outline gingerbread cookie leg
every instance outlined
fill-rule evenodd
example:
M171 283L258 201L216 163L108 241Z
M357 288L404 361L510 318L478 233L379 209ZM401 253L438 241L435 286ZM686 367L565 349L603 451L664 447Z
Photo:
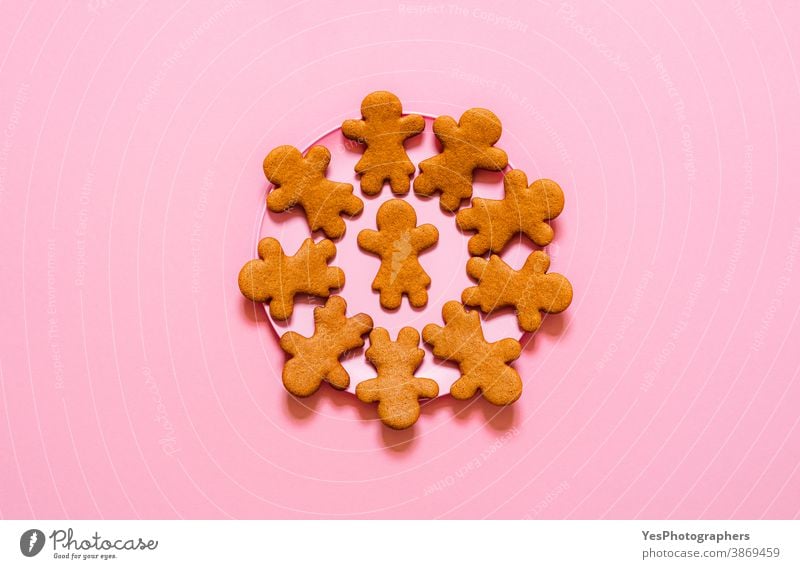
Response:
M426 289L421 287L416 289L409 292L408 295L410 305L416 308L422 307L426 305L428 300L428 294ZM426 288L430 283L429 281L425 284Z
M360 178L361 188L362 192L366 195L373 196L379 194L386 180L384 171L377 170L367 170L362 173Z
M421 364L424 356L424 351L418 347L420 338L418 332L414 328L406 327L399 332L397 341L391 341L388 331L382 328L376 328L370 334L370 346L366 352L367 360L377 369L377 377L359 383L356 388L356 394L359 400L368 403L378 402L378 414L384 424L394 429L404 429L410 427L418 420L420 413L419 398L435 398L438 394L438 384L430 379L414 377L414 373Z

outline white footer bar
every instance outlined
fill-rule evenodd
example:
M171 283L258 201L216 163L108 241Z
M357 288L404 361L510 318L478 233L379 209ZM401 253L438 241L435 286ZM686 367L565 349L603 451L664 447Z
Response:
M475 568L629 567L778 568L800 567L800 521L101 521L0 521L0 567L101 567L116 568L211 566L239 567L384 569L420 567Z

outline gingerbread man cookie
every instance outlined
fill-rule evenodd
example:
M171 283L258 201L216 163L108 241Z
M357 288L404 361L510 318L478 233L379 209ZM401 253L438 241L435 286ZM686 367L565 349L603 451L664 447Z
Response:
M536 245L545 246L553 240L553 228L545 222L553 219L560 214L564 206L564 195L558 184L550 180L544 179L536 180L529 187L526 174L520 170L511 170L504 177L505 198L498 200L477 198L472 201L472 207L459 211L456 218L459 228L465 231L476 230L477 234L471 237L468 244L468 249L471 255L480 256L488 251L500 252L515 234L522 233L529 237Z
M399 332L397 341L391 341L388 331L382 328L376 328L370 334L370 346L366 352L367 360L377 369L377 377L359 383L356 387L356 394L359 400L367 403L378 402L378 414L384 424L394 429L406 429L418 420L420 413L419 398L435 398L438 394L438 384L430 379L414 377L414 373L421 364L424 356L424 351L418 347L420 338L419 333L413 328L405 327Z
M522 392L522 382L518 373L508 363L518 358L521 352L521 346L518 341L510 338L491 343L485 340L478 311L467 311L459 302L451 301L443 305L442 314L445 327L432 324L425 326L422 336L425 342L431 345L435 356L458 363L462 376L451 386L450 393L456 399L469 399L480 389L483 396L491 403L497 405L508 405L517 400Z
M500 171L507 167L508 159L506 153L502 150L492 146L501 138L502 126L496 115L487 109L473 108L463 113L458 123L452 117L446 116L439 117L434 121L433 130L444 148L440 154L422 161L419 165L420 173L414 182L414 192L420 195L429 196L441 191L440 202L442 209L455 212L460 206L462 199L469 199L472 195L473 171L477 169Z
M403 116L401 101L393 94L386 91L379 91L367 95L363 100L361 106L362 120L346 120L342 125L342 133L349 139L359 141L366 146L362 157L356 165L355 170L361 177L361 190L368 195L375 195L380 192L384 183L388 181L392 191L397 194L408 193L410 186L410 176L415 172L416 168L407 155L404 146L404 140L417 135L424 129L425 123L423 117L418 115Z
M467 262L467 271L470 277L478 280L478 286L465 289L462 294L462 302L469 306L479 306L483 312L489 313L495 309L506 306L514 307L517 312L518 323L523 330L530 332L535 331L541 324L541 312L558 313L566 309L571 302L573 293L570 283L564 276L556 273L546 274L550 264L549 256L541 251L535 251L529 255L523 267L518 271L511 268L498 255L492 255L489 260L474 256Z
M372 284L372 288L380 293L381 305L389 309L395 309L400 306L403 294L407 295L411 306L422 307L427 303L427 288L432 281L417 259L420 252L434 245L438 240L438 230L431 223L416 227L417 218L413 207L401 199L393 199L382 204L377 213L377 231L365 229L358 234L358 244L362 249L381 256L381 266Z
M335 239L341 237L345 232L345 224L341 214L355 215L363 209L363 201L353 194L352 184L335 182L327 179L325 173L331 158L330 152L324 146L315 146L309 149L305 157L295 147L286 145L273 149L264 160L263 167L266 178L276 186L267 196L267 205L270 210L276 213L284 212L297 205L303 209L311 231L321 230L330 238Z
M280 346L290 357L284 365L282 376L284 385L289 392L297 396L306 397L317 391L323 381L340 390L347 388L350 380L349 375L338 360L348 351L364 345L363 335L369 332L373 326L373 321L368 315L361 313L349 318L345 317L346 305L344 299L338 296L331 296L325 305L314 308L315 331L313 335L307 338L295 332L287 332L281 337Z
M259 259L247 262L239 273L238 281L240 289L244 296L256 302L269 303L270 313L275 320L287 320L293 312L295 294L302 293L327 298L330 294L331 289L339 289L344 285L345 277L343 270L333 266L329 267L328 262L336 255L336 248L332 241L323 240L315 244L312 238L305 239L294 256L286 256L278 240L271 238L264 238L259 242L258 249Z

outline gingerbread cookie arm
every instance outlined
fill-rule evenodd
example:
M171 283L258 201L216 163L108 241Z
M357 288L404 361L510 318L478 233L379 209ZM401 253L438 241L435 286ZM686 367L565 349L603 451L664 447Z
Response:
M363 141L363 140L367 127L365 120L349 119L343 122L342 127L342 132L345 137L352 140Z
M441 139L442 138L450 138L458 134L458 123L450 116L445 115L437 117L434 121L433 126L434 134Z
M331 159L331 153L326 147L319 145L315 145L310 148L306 154L305 159L308 163L308 167L311 172L323 178Z
M499 171L506 167L508 163L507 153L501 149L497 148L489 148L476 157L475 164L476 168L484 169L492 171Z
M273 319L280 321L287 320L293 314L294 304L294 291L283 292L278 296L274 297L270 303L270 314Z
M412 232L412 247L421 252L431 247L437 243L439 238L439 233L437 228L431 224L426 224L416 227Z
M260 259L265 260L263 259L279 258L283 255L283 251L282 247L278 239L267 237L260 240L257 247L257 251Z
M371 253L379 254L382 247L382 240L379 231L368 229L362 229L357 236L357 244L363 249Z
M415 135L421 133L425 127L425 120L423 116L417 115L406 115L400 119L400 126L404 132L412 133Z
M298 355L302 350L303 340L308 340L295 331L288 331L281 336L279 343L284 352L293 357Z

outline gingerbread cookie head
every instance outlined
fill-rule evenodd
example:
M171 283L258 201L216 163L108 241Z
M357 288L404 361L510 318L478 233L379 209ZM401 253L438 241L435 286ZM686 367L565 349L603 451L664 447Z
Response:
M379 292L381 305L389 309L395 309L400 306L403 295L407 295L411 305L415 307L425 306L428 299L427 288L432 281L419 262L418 256L422 251L431 247L438 241L438 231L434 225L426 224L418 227L416 214L412 206L400 199L386 201L379 209L377 215L377 231L365 229L358 234L358 243L361 248L381 257L381 265L372 285L373 289Z
M459 302L451 301L443 305L442 316L445 324L443 327L433 324L426 325L423 331L423 340L432 346L434 355L440 358L458 363L462 375L451 387L450 394L457 399L467 399L473 397L479 389L485 399L496 405L508 405L517 400L522 392L522 382L519 375L508 363L518 358L521 352L521 344L516 340L508 338L495 342L487 342L484 336L478 311L467 311Z
M478 285L463 290L462 301L466 306L478 306L484 313L490 313L498 308L508 306L515 307L520 328L529 332L537 330L541 323L541 312L558 313L566 309L571 303L573 294L572 286L564 276L556 273L547 273L550 263L549 257L543 251L535 251L529 255L523 267L518 271L511 268L498 255L492 255L489 260L474 256L467 262L467 272L469 276L478 281Z
M472 207L459 211L456 217L459 228L465 231L474 231L478 233L471 237L468 244L470 254L476 256L482 255L488 251L500 252L515 235L522 233L539 246L545 246L553 240L553 228L546 222L557 217L564 208L564 195L558 184L550 180L544 179L536 180L529 187L526 174L520 170L510 170L504 177L505 198L498 200L475 198L472 203Z
M323 147L313 147L309 150L305 159L298 149L290 145L284 145L275 148L264 158L263 167L266 178L276 184L289 184L296 183L297 178L306 167L306 163L310 165L315 164L314 169L326 169L330 161L330 153Z
M302 207L311 231L321 230L330 238L335 239L341 237L345 231L345 223L341 215L355 215L363 209L363 201L354 195L352 184L334 182L326 178L325 174L331 158L330 152L324 146L313 146L303 158L299 150L291 146L280 146L271 151L264 160L263 168L266 177L276 187L267 195L267 205L270 210L276 213L284 212L296 206Z
M272 238L264 238L259 242L258 249L259 259L248 261L240 271L238 281L241 292L250 300L269 304L271 317L277 320L286 320L291 316L294 306L294 297L301 293L327 298L332 290L344 286L345 274L339 267L329 267L328 262L336 255L336 246L328 239L315 244L311 238L305 240L294 256L287 256L278 241Z
M424 351L419 348L419 334L414 328L406 327L399 332L397 341L391 341L388 331L382 328L376 328L370 334L370 346L366 352L367 360L377 369L377 377L359 383L356 388L356 394L359 400L368 403L378 402L378 415L385 425L394 429L404 429L410 427L418 420L420 413L419 398L435 398L438 394L438 384L430 379L414 377L414 373L421 364L424 357Z
M386 91L376 91L368 95L362 100L361 109L362 116L365 121L392 121L398 119L402 116L402 104L399 98L390 92Z
M502 125L498 117L491 110L480 108L472 108L464 112L459 121L459 134L463 140L467 140L478 146L492 146L498 142L502 133ZM507 157L505 161L501 159L497 164L489 164L496 167L503 162L507 163ZM447 136L446 132L453 132L446 128L441 136Z
M446 116L438 117L434 123L434 132L444 148L441 153L423 161L419 165L420 173L414 181L414 192L423 196L430 196L437 192L441 194L440 205L445 211L455 211L460 207L462 200L471 198L474 169L483 169L497 171L503 170L508 165L508 158L504 151L493 146L499 139L502 132L502 126L496 115L487 109L476 108L465 111L457 124L453 118Z
M315 331L313 335L307 338L295 332L287 332L281 337L280 344L283 350L290 356L284 367L282 377L285 388L292 394L302 397L308 396L317 391L322 382L327 382L333 387L340 390L347 388L351 379L339 360L349 350L361 347L364 343L362 336L370 331L373 325L372 319L368 315L361 313L349 318L345 317L346 305L344 299L338 296L331 296L325 305L314 308Z
M423 117L418 115L403 115L401 101L393 94L386 91L380 91L369 94L361 104L362 120L345 120L342 126L344 136L365 145L364 154L354 168L361 177L361 190L368 195L375 195L380 192L384 183L388 182L393 192L397 194L407 193L410 188L410 176L415 172L416 168L407 155L404 146L405 140L418 134L423 130L425 125Z

